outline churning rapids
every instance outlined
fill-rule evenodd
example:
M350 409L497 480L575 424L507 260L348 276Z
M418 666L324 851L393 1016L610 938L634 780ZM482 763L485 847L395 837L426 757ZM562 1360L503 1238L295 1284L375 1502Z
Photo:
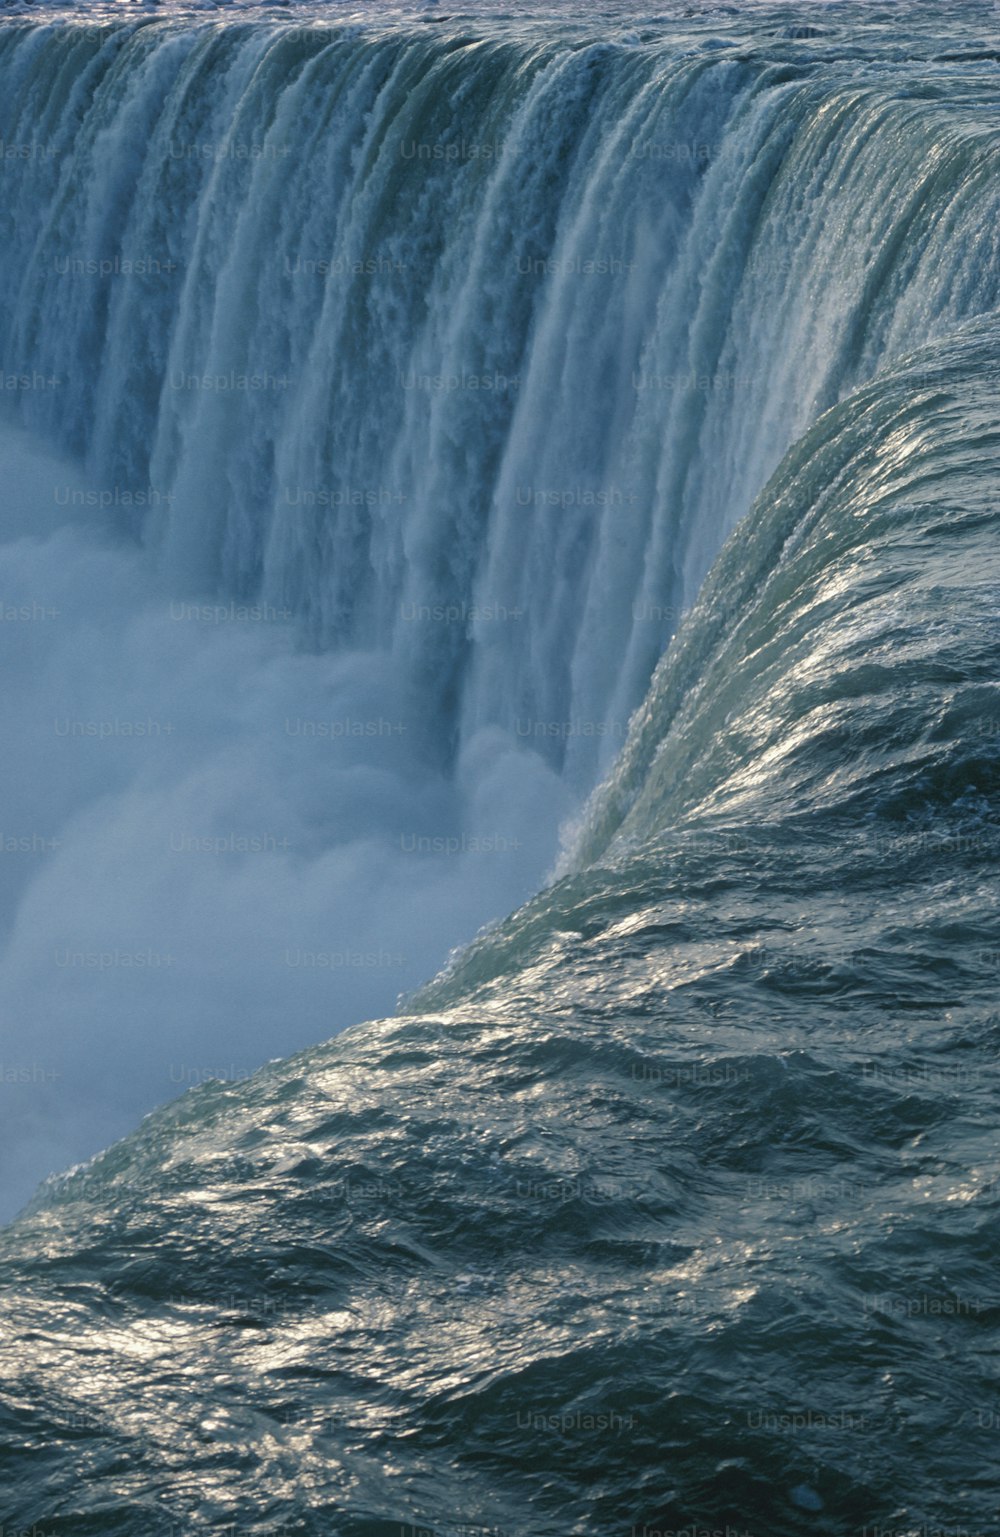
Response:
M600 26L568 11L189 15L8 17L0 26L0 647L7 731L0 890L3 1217L27 1207L0 1235L0 1531L87 1537L420 1537L987 1536L1000 1505L997 812L1000 678L1000 112L996 7L844 4L605 11Z

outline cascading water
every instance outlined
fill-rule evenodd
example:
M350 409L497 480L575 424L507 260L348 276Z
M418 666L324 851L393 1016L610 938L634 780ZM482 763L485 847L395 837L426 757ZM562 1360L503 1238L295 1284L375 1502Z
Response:
M6 164L4 262L18 277L3 297L3 352L63 382L26 400L24 419L85 461L101 485L150 486L159 500L142 529L177 591L253 598L293 612L317 648L391 651L409 675L430 723L423 746L450 751L483 725L525 736L587 788L609 764L679 613L691 605L712 558L788 447L814 418L894 356L997 304L997 146L933 95L844 63L817 76L816 65L664 44L646 48L306 28L148 26L55 30L40 56L36 28L4 32L5 142L43 144L51 153Z
M995 1278L996 853L1000 170L994 11L969 5L948 21L917 2L889 7L760 5L645 17L609 6L603 35L565 13L262 18L10 21L0 26L1 659L11 746L2 841L4 1216L49 1172L95 1152L159 1102L189 1091L87 1167L51 1181L3 1235L2 1335L20 1344L0 1392L1 1520L87 1537L221 1532L467 1537L891 1534L990 1529Z

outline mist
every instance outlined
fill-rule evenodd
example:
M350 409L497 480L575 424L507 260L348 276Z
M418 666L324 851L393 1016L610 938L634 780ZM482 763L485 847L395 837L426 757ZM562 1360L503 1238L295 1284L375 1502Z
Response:
M398 998L438 971L450 952L535 890L557 853L559 826L575 806L571 792L533 747L494 727L467 739L453 773L423 762L413 700L388 653L309 653L287 611L169 590L156 561L137 540L138 509L9 428L0 439L2 679L6 702L0 890L4 1010L0 1065L4 1134L0 1156L0 1219L10 1219L44 1177L96 1154L153 1107L210 1078L243 1079L268 1060L321 1041L357 1021L394 1012Z

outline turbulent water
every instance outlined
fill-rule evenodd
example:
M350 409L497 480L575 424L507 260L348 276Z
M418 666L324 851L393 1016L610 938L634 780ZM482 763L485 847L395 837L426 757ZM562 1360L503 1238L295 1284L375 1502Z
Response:
M1 1238L0 1531L111 1537L280 1532L348 1537L798 1537L987 1537L999 1503L997 1088L1000 420L1000 80L994 7L838 6L608 10L602 24L560 11L270 19L6 22L0 29L3 668L13 722L4 897L4 1150L11 1212L49 1170L92 1153L188 1081L196 1086L82 1169L50 1180ZM402 1012L247 1075L261 1062L391 1006L402 987Z

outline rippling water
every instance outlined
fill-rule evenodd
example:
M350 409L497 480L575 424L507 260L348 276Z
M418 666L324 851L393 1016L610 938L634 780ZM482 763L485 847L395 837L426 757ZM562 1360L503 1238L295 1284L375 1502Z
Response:
M267 24L202 36L177 21L121 35L104 119L85 125L91 170L142 113L275 111L278 64L304 68L299 100L352 100L300 165L336 151L345 120L385 135L429 71L438 91L418 108L439 125L550 125L546 152L506 183L502 166L468 177L446 206L441 179L416 189L367 147L378 227L435 252L434 274L413 313L381 274L344 313L266 301L268 188L219 176L213 192L147 157L129 195L134 231L161 217L151 189L173 188L199 275L144 318L149 354L123 368L136 321L115 293L99 357L82 313L46 309L46 281L30 276L4 300L3 325L72 379L67 416L40 396L25 408L32 431L74 452L119 455L186 493L149 543L173 579L192 557L220 591L288 599L318 650L393 637L392 615L418 591L377 519L339 518L328 541L288 536L271 516L283 466L408 464L416 506L403 543L439 601L525 600L532 619L500 643L473 625L408 657L448 773L464 736L518 719L561 723L542 745L551 769L586 800L551 884L463 950L393 1018L359 1026L239 1083L202 1083L76 1172L50 1180L0 1239L0 1530L107 1537L298 1533L342 1537L802 1537L987 1537L998 1512L998 1009L1000 320L998 61L987 9L831 7L720 7L614 20L635 37L582 43L589 20L542 17L446 19L433 40L366 24L349 44ZM310 386L279 431L258 413L267 451L159 389L170 361L221 367L228 333L310 352ZM492 368L523 355L526 402L507 415L452 391L399 417L377 407L378 346L393 327L413 359ZM92 34L0 32L0 69L19 81L22 122L44 77L56 129L76 70L103 68ZM511 488L621 484L628 464L649 517L516 522ZM664 98L711 153L672 172L662 198L617 133L648 131ZM623 230L655 252L648 284L616 287L604 331L568 260L613 249ZM5 238L8 253L94 216L86 182L48 186L45 165ZM562 262L526 290L488 281L490 243L507 230ZM338 361L367 351L374 381L355 419ZM609 369L619 359L674 389L626 389ZM229 196L244 238L230 251L213 223ZM638 706L619 756L596 730ZM289 197L309 216L309 176L297 169ZM767 388L720 390L717 379L754 376ZM541 611L536 594L562 579L567 590ZM531 223L561 197L557 228Z

